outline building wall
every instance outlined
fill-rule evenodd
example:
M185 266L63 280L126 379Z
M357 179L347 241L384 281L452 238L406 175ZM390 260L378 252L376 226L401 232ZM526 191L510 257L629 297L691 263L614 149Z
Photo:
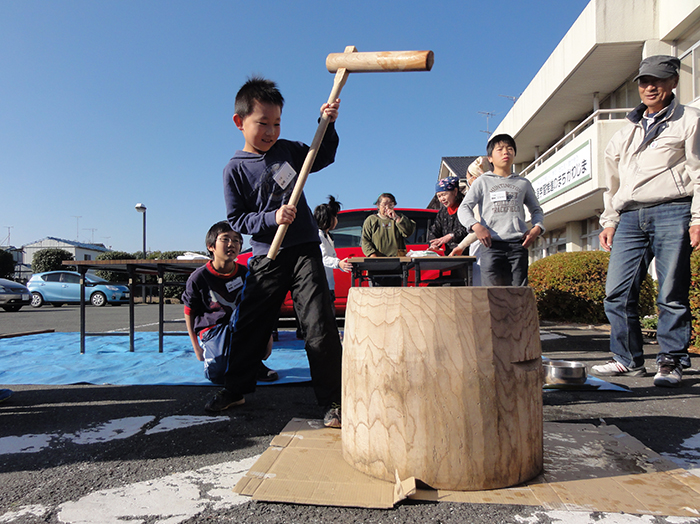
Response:
M700 106L700 0L592 0L587 6L494 132L511 134L519 145L515 168L529 179L540 192L548 232L531 250L531 260L557 252L598 249L597 234L601 228L596 222L603 207L603 193L605 189L604 150L612 135L625 124L625 113L640 102L637 87L633 80L642 57L662 53L682 57L681 80L677 95L682 103ZM586 177L579 176L582 165L589 169Z

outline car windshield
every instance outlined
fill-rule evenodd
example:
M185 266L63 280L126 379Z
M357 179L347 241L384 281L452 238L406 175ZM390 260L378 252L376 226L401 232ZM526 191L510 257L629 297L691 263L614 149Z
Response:
M86 280L92 283L98 284L107 283L108 281L99 277L90 274L86 274Z
M338 224L335 229L331 232L334 242L336 248L341 248L356 247L361 245L362 227L365 220L368 216L376 212L375 210L367 210L365 211L358 211L342 212L338 214ZM406 245L417 244L426 244L430 226L434 220L436 213L431 211L409 210L405 210L397 209L398 212L405 215L416 222L416 228L413 234L406 239Z

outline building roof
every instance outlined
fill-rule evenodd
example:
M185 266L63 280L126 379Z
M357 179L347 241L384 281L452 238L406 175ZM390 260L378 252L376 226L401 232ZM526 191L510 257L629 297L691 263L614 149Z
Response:
M441 162L440 171L438 177L438 181L451 175L455 175L462 179L466 177L466 173L468 166L479 156L456 156L452 157L442 157Z
M62 243L71 246L83 249L91 250L95 251L106 252L111 251L102 244L97 244L85 243L48 236L41 239L24 245L23 248L27 247L31 247L44 241L49 240Z

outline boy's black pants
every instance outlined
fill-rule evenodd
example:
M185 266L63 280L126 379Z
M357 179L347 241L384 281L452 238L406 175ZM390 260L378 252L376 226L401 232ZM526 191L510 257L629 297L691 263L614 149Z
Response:
M334 315L319 245L314 242L282 249L274 261L263 255L250 258L248 267L249 271L237 312L232 319L231 350L225 377L225 388L235 394L251 393L255 390L257 370L287 292L291 292L299 318L306 335L305 344L315 394L320 405L327 406L334 402L340 402L342 349Z

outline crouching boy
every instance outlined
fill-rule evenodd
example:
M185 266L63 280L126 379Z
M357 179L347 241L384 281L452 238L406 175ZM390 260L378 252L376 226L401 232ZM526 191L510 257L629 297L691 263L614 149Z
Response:
M211 261L194 271L188 279L182 298L187 329L197 359L204 362L206 377L215 384L223 384L230 349L231 328L230 324L232 316L239 302L247 273L247 267L236 262L243 242L240 234L234 231L225 220L212 225L206 236L206 247L212 257ZM257 379L263 381L276 381L279 374L269 369L261 362L258 371ZM270 353L273 341L269 340L265 359Z

